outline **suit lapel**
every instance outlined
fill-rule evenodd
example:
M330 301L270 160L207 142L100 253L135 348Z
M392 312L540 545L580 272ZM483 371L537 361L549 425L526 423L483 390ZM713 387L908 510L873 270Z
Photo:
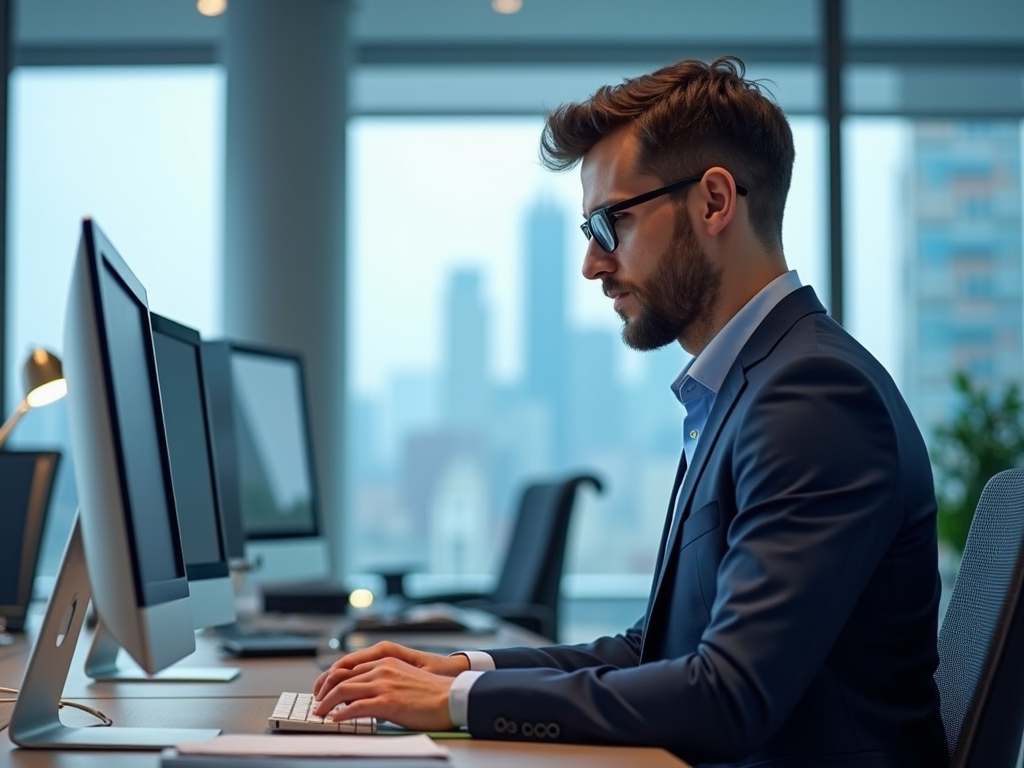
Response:
M685 468L685 453L682 463L686 473L680 486L678 474L670 508L671 527L667 536L663 536L656 581L649 602L647 620L648 624L670 564L676 556L681 529L689 512L690 501L697 483L717 442L721 429L747 385L746 371L765 358L797 321L809 314L825 312L810 286L804 286L785 297L767 316L750 337L731 367L715 400L702 434L697 444L692 464Z
M686 470L686 460L685 451L682 451L678 465L667 515L664 523L658 552L655 564L654 576L645 615L644 641L646 641L647 633L646 621L650 620L653 604L666 556L667 544L671 530L673 526L676 497ZM641 658L643 654L643 644L641 650Z

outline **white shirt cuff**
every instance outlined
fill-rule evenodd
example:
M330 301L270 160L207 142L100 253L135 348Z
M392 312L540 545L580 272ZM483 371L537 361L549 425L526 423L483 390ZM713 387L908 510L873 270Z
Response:
M470 670L477 671L486 671L495 670L496 666L494 660L488 653L480 651L460 651L459 654L464 655L468 658L470 665Z
M450 689L449 698L449 713L454 727L459 728L468 727L468 703L470 690L478 678L483 675L486 671L467 671L459 674L455 679Z

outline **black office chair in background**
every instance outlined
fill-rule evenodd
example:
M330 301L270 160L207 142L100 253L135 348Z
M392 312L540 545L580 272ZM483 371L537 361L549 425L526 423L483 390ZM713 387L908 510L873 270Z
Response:
M559 633L559 598L569 524L578 489L583 484L590 484L600 493L604 485L596 475L584 473L560 479L528 484L522 491L512 536L496 586L490 593L468 592L407 596L404 584L405 571L392 571L384 574L388 596L406 599L408 604L445 603L482 609L512 623L556 641Z
M935 677L939 690L952 768L1012 768L1016 766L1024 725L1024 613L1021 600L1024 583L1024 469L1011 469L995 475L987 484L978 503L947 612L943 620L938 641L940 662Z

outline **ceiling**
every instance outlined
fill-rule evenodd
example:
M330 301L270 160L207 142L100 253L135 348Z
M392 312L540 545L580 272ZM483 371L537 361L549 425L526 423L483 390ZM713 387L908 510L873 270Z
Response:
M480 44L527 45L548 43L629 45L686 41L708 45L728 43L812 45L822 25L820 0L732 0L728 4L678 0L524 0L521 12L502 16L491 9L489 0L298 0L302 2L348 2L352 8L352 34L357 46L388 44ZM199 15L192 0L15 0L15 39L19 46L170 45L217 44L224 28L224 17L206 18ZM847 40L861 45L897 41L922 45L967 44L1024 44L1024 4L1019 0L856 0L845 3ZM293 2L297 0L262 0L273 2Z

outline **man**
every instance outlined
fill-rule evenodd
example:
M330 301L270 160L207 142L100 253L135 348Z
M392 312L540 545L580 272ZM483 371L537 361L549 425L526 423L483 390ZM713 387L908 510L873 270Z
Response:
M582 273L601 284L623 321L623 339L632 347L649 350L676 341L695 358L672 386L685 409L684 444L645 616L625 633L583 645L438 656L386 643L343 657L314 684L320 715L346 702L345 716L375 715L419 730L466 726L475 737L661 746L693 763L795 766L941 767L948 760L935 683L938 595L934 493L927 451L904 401L882 366L827 315L814 293L787 269L781 243L782 219L794 155L791 132L782 112L745 78L742 62L722 58L711 64L687 60L598 92L588 101L564 106L548 118L541 154L548 168L563 170L582 160L584 232L589 239Z

